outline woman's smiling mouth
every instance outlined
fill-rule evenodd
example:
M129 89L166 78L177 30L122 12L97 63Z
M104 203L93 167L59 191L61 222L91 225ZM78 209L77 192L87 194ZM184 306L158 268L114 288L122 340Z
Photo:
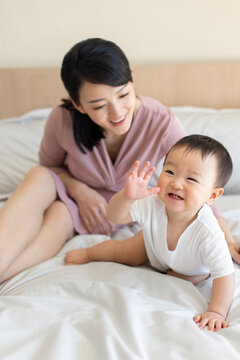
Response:
M118 126L122 124L125 120L126 119L126 115L125 114L122 118L116 121L111 121L111 124L114 126Z

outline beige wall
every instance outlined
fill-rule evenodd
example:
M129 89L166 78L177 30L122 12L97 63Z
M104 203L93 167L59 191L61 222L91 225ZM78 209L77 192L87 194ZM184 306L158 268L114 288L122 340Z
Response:
M101 37L115 41L126 53L130 61L135 63L156 62L240 61L240 22L239 18L240 10L240 0L81 0L0 0L0 67L51 66L60 65L65 52L75 43L87 37Z

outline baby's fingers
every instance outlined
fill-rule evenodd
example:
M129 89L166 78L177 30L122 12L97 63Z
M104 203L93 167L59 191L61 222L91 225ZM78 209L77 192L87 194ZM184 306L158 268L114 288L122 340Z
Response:
M219 326L221 330L221 321L219 321L215 319L212 319L208 321L208 330L210 331L214 331L215 327L217 329Z
M160 188L158 187L155 187L147 189L148 193L148 195L150 195L158 193L160 190Z
M199 325L199 329L202 330L204 329L207 324L208 324L209 320L208 318L202 318Z
M131 170L131 172L133 172L137 171L137 170L139 166L139 161L137 161L139 160L135 161Z
M128 174L127 179L131 179L130 180L135 178L137 176L137 172L139 165L139 161L135 161L135 162L131 170Z
M222 328L227 328L228 327L228 323L224 321L223 323L222 321Z
M208 330L210 331L214 331L218 332L219 331L223 328L227 328L228 326L228 324L224 321L217 319L213 319L208 322Z
M145 174L144 179L144 181L145 179L148 183L153 174L156 168L153 166L153 167L149 169L149 171Z
M149 161L146 161L142 168L140 170L138 176L140 178L145 178L146 175L147 177L146 173L149 167L150 163Z
M204 329L204 328L208 323L209 319L207 317L203 317L200 315L196 315L198 316L194 316L193 321L194 319L195 323L199 323L199 329L202 329L200 330Z
M223 328L227 328L228 326L227 322L222 319L218 316L214 316L206 314L201 314L200 315L196 315L193 319L195 323L199 323L199 329L201 330L205 328L205 326L208 326L208 330L210 331L214 331L218 332L219 331Z
M216 320L215 327L215 331L217 332L221 330L223 328L227 328L228 326L228 324L224 321L222 321L218 320L217 322Z
M201 316L199 315L197 315L193 317L193 319L195 323L199 323L201 320Z

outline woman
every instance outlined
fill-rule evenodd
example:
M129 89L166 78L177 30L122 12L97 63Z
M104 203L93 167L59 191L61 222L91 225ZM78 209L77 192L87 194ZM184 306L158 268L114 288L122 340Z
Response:
M41 165L32 169L7 202L0 214L0 283L25 269L57 254L66 241L76 233L105 233L109 236L115 225L106 219L106 205L111 196L122 188L127 174L133 162L137 159L143 164L148 160L156 164L168 151L177 140L185 135L184 129L173 113L166 107L152 99L144 97L135 97L134 82L127 58L119 47L112 42L99 39L88 39L75 45L64 57L61 72L62 80L69 94L70 99L52 111L46 125L39 156ZM232 237L223 219L218 219L227 236L234 259L240 262L239 250Z

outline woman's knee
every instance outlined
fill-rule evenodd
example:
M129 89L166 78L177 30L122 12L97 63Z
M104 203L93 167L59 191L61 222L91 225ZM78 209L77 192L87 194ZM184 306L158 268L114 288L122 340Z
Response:
M46 213L47 217L55 222L55 221L60 225L58 226L63 228L63 232L67 232L69 238L74 235L74 226L73 222L72 217L67 207L62 201L58 200L55 200L48 209Z
M20 186L24 187L30 191L34 191L41 196L47 197L47 199L51 197L53 202L57 194L55 182L50 172L46 167L42 166L36 166L29 170Z
M60 200L57 200L52 203L53 204L49 207L48 212L51 213L55 213L57 214L59 218L64 217L66 216L69 211L68 210L67 206Z
M49 181L52 177L49 171L46 167L39 165L34 167L29 170L25 177L25 179L34 179L37 181Z

